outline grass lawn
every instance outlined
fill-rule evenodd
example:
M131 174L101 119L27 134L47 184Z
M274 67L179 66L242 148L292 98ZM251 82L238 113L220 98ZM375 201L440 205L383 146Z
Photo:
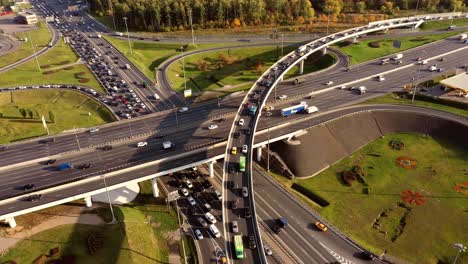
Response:
M132 50L132 54L130 54L127 40L106 36L102 36L130 59L148 78L154 80L154 71L162 62L175 55L180 53L180 51L176 51L186 44L162 44L155 42L148 42L131 40ZM191 46L192 45L187 46L186 51L205 48L216 47L225 45L227 44L200 44L195 47Z
M429 30L444 29L448 29L448 27L452 25L459 26L468 26L468 18L463 18L461 19L453 19L453 21L449 20L437 21L431 21L425 22L419 27L423 30Z
M62 131L72 129L75 125L76 128L85 127L89 127L115 121L109 110L98 102L83 94L73 91L54 89L29 90L6 92L0 93L0 113L3 115L0 118L0 144L6 143L27 138L41 136L46 134L41 121L41 115L44 114L48 123L48 127L51 134L58 133ZM33 112L33 119L26 118L24 120L19 111L20 108L28 109ZM49 111L53 112L55 116L55 123L50 122ZM87 115L91 112L91 116Z
M124 264L131 263L168 263L168 240L172 232L177 229L177 219L174 213L168 213L166 205L140 205L130 204L125 206L114 206L114 211L119 222L113 225L108 224L93 226L80 224L60 226L37 234L27 239L21 241L0 257L0 264L13 259L18 263L31 263L42 254L48 254L50 249L59 246L61 250L61 256L69 256L77 263L120 263ZM103 243L102 248L98 249L94 255L89 254L88 241L91 234L98 235ZM108 206L97 209L98 213L106 218L110 218Z
M440 103L436 103L418 100L416 99L413 105L418 106L431 108L449 112L463 116L468 117L468 105L464 108L458 108L453 106L445 105ZM369 100L362 103L363 104L404 104L411 105L411 98L402 98L394 93L390 93L385 95L375 98Z
M33 54L34 53L31 44L30 40L29 40L28 32L22 32L17 34L16 34L15 38L22 39L28 38L28 42L21 42L20 47L16 51L0 56L0 68L8 65L18 61ZM49 44L51 40L51 33L47 26L44 22L40 21L37 25L37 29L30 31L29 30L29 34L33 41L35 48L36 52Z
M64 44L61 39L58 44L48 52L38 58L41 66L41 72L39 72L36 61L32 60L26 63L8 71L0 74L0 87L9 87L23 85L48 84L76 84L89 86L101 92L105 92L89 69L83 64L78 64L65 67L64 66L77 61L78 57L68 45ZM88 79L88 82L81 83L80 79ZM75 75L80 73L84 73L82 75L78 76ZM63 67L56 70L57 67Z
M468 230L466 223L466 204L468 192L465 186L464 193L455 191L454 185L467 183L466 172L468 168L468 151L445 144L430 137L413 134L392 134L376 140L313 178L294 181L331 203L326 207L313 206L322 216L365 247L378 254L386 250L388 254L415 263L445 263L452 262L456 252L452 245L457 242L465 243ZM350 169L355 165L360 165L364 172L363 181L354 181L351 187L346 186L341 179L341 172ZM421 193L425 198L425 204L419 205L403 202L401 194L405 189ZM395 159L404 155L417 161L414 169L406 169L398 167ZM392 150L388 143L393 140L401 140L404 144L404 150ZM468 253L460 258L458 263L465 263L468 259ZM288 185L293 181L283 179L282 183Z
M438 34L425 36L411 37L404 37L396 39L391 39L373 40L373 39L361 41L357 43L353 44L347 45L343 42L337 44L336 47L349 56L351 65L360 63L378 58L426 44L449 37L457 34L461 32L455 31L451 31L444 33ZM401 47L400 49L393 47L393 40L397 40L401 41ZM381 46L376 48L370 46L372 42L378 42Z
M194 91L199 91L214 90L222 88L228 89L229 86L238 85L254 81L269 67L278 60L279 51L276 46L270 46L266 47L254 47L230 49L197 54L190 56L185 59L186 80L186 86ZM171 65L166 73L171 84L176 91L184 91L183 64L182 59ZM330 66L335 61L334 57L330 55L322 56L318 53L308 56L305 66L304 73L310 72ZM297 74L299 69L297 67L288 73L287 77L291 77ZM288 46L284 48L284 55L295 49L295 46ZM241 86L246 87L250 88L252 84ZM229 89L230 92L239 90L237 89L233 90Z

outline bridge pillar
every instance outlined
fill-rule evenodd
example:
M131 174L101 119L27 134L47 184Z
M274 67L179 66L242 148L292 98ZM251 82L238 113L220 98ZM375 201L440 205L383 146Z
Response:
M85 204L87 208L92 207L92 201L91 196L88 196L84 198Z
M214 163L216 162L212 161L210 162L209 163L209 177L213 178L214 176Z
M159 197L159 189L157 183L157 178L155 177L156 178L152 178L151 181L152 185L153 197Z
M17 225L15 220L14 217L9 217L11 218L7 218L5 221L9 224L10 228L15 228Z
M257 161L260 162L261 160L262 152L262 148L266 147L263 145L257 148Z
M324 47L321 51L323 56L324 55L327 53L327 47Z
M354 38L353 36L352 43L357 43L358 42L357 39L358 38L356 35Z
M299 70L299 74L302 75L304 71L304 60L301 60L300 64L299 65L300 69Z

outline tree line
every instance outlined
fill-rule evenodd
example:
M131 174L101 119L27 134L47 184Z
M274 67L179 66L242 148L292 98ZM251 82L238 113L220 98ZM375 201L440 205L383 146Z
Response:
M157 31L170 31L190 29L190 18L195 29L202 28L231 28L260 25L291 25L311 23L322 15L339 17L349 13L368 14L379 12L389 15L393 15L402 10L420 9L430 12L461 11L468 5L468 0L396 0L392 1L382 0L88 0L91 12L98 16L114 15L117 26L124 27L123 17L127 17L129 27L136 30Z

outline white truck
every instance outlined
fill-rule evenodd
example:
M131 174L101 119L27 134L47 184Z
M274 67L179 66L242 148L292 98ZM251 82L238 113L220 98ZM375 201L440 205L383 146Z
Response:
M461 34L459 37L459 40L463 40L467 39L468 34L464 33L465 34Z
M396 60L394 61L399 60L403 58L403 54L401 53L397 54L396 54L394 58L393 56L393 60Z
M308 114L314 113L319 111L319 109L315 106L311 106L307 108L306 111Z
M102 35L101 34L97 34L97 38L102 38Z
M295 51L299 54L303 54L304 52L307 48L307 46L305 45L301 46Z
M365 94L367 89L365 86L361 86L357 87L352 87L351 91L352 90L353 90L357 92L359 94Z
M123 36L123 33L121 32L115 32L115 35L118 36Z
M162 143L163 147L163 149L169 149L173 147L175 145L170 141L166 141Z

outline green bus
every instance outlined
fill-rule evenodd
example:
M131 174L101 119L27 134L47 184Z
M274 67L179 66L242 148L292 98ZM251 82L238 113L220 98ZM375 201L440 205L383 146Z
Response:
M235 254L237 259L244 259L244 248L242 239L242 235L235 235L234 238L234 244Z
M240 155L239 167L239 171L241 172L245 172L246 161L246 157L242 155L241 157Z

